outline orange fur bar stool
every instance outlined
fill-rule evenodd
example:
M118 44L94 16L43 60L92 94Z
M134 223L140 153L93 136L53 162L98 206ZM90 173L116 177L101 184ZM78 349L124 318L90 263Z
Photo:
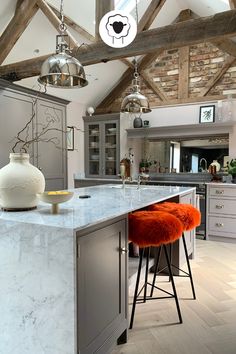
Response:
M174 280L171 269L171 266L166 246L181 237L183 230L182 223L174 216L169 213L153 211L138 211L133 213L129 214L129 240L138 245L140 249L139 262L135 289L130 322L130 330L133 326L136 304L141 301L146 303L146 300L157 299L161 299L173 297L175 300L180 324L182 322L182 318L177 295ZM163 246L173 291L173 293L171 293L154 285L155 288L169 296L155 297L147 297L147 285L153 286L148 281L150 246L156 247L162 245ZM140 276L141 272L144 253L144 249L147 249L146 263L145 280L144 284L139 291ZM141 291L144 290L144 295L140 296Z
M149 207L148 210L152 211L167 212L174 216L178 218L178 219L182 224L183 228L183 232L182 237L184 249L188 270L188 273L172 264L172 247L170 248L170 252L171 266L176 268L186 274L182 276L186 276L190 278L191 286L194 300L196 298L195 289L188 255L185 237L184 235L184 231L188 231L200 225L201 219L201 215L198 209L189 204L180 204L172 202L163 202L165 203L155 204ZM153 293L156 276L158 273L158 269L160 258L161 252L161 248L160 248L156 262L154 272L153 285L150 296L152 296Z

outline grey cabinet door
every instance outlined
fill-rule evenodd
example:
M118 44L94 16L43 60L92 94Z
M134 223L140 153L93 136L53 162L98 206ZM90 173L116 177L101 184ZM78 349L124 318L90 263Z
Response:
M67 173L66 156L67 156L65 140L66 133L65 110L64 106L57 103L44 100L38 100L37 105L37 117L36 130L37 134L44 131L37 144L35 151L38 168L40 168L45 176L46 184L45 190L50 190L65 189L67 186Z
M100 122L88 123L86 121L85 126L85 164L86 176L94 177L98 177L102 175L102 151L101 153L102 147L102 123Z
M90 177L101 178L115 178L119 172L120 152L120 131L119 114L107 114L109 115L104 115L89 117L84 117L85 143L85 175L88 179Z
M33 164L42 170L46 180L46 190L59 189L63 189L67 188L67 154L65 140L66 132L66 105L55 102L50 98L40 99L36 99L34 92L27 93L23 92L18 88L14 89L8 88L1 89L1 81L0 84L0 168L9 163L9 155L14 145L14 138L25 126L33 118L31 124L21 133L20 138L24 140L27 133L28 140L33 137L45 127L52 128L55 130L48 130L46 134L42 134L36 143L31 144L28 150ZM15 152L20 152L21 145L18 145Z
M127 327L127 254L121 252L121 248L126 246L126 221L125 219L81 237L77 238L79 253L77 268L78 298L78 348L80 354L88 354L100 352L104 354L107 352L106 343L115 343L117 339ZM99 347L101 351L97 351Z
M31 98L26 95L21 95L12 91L2 90L0 93L0 169L4 166L9 163L9 155L12 151L12 146L13 148L15 142L14 138L22 129L30 119L32 117L33 109L33 102ZM33 129L31 125L27 131L29 138L32 137L32 133ZM33 145L29 150L30 155L32 156L33 150ZM19 152L20 145L19 144L14 152ZM22 133L20 137L24 139L26 133Z

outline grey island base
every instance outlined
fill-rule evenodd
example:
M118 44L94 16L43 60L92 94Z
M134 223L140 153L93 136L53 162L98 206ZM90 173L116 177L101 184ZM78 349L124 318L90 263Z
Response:
M143 186L139 189L135 186L121 188L115 185L102 186L74 189L74 198L62 205L59 215L51 215L49 205L41 203L36 210L25 212L0 212L0 281L1 285L0 292L1 313L0 322L0 353L9 354L76 354L109 353L116 343L127 341L128 315L128 292L127 217L128 213L164 200L171 200L194 204L195 198L195 188L154 186ZM193 235L189 234L188 241L189 253L193 255ZM179 261L181 264L181 247L177 245ZM81 195L90 195L90 198L80 199Z

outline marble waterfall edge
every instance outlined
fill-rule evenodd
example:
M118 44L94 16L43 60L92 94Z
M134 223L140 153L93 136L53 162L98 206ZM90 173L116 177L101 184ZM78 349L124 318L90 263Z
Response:
M74 279L75 273L73 259L73 231L69 229L52 227L40 225L20 223L0 219L1 236L0 241L0 302L1 306L0 329L0 353L9 354L32 354L32 349L34 354L68 354L75 353L75 298Z

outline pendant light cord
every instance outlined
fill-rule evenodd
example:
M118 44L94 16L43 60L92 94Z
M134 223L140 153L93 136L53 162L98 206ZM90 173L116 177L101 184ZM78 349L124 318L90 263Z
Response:
M135 0L135 9L136 23L138 27L139 18L138 17L138 0Z
M64 19L63 4L63 0L61 0L60 6L60 10L61 24L59 25L59 29L62 34L66 31L67 27L65 23L64 24Z
M134 78L137 79L138 79L139 76L138 71L138 65L137 58L135 55L134 60ZM138 19L138 0L135 0L135 10L136 24L138 28L139 17Z

